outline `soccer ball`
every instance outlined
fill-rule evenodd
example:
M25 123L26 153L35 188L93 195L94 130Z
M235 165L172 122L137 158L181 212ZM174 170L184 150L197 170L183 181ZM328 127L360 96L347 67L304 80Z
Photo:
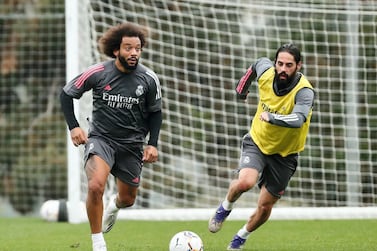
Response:
M169 251L204 251L203 243L201 239L196 233L189 231L181 231L173 236L170 242L169 247Z
M42 218L43 219L50 222L66 222L68 219L67 204L65 200L46 200L42 205L40 209L40 214Z

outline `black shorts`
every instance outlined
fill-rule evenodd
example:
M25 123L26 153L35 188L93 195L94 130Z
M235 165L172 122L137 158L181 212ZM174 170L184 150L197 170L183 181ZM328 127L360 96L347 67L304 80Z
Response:
M279 154L267 155L261 152L259 148L254 142L249 134L246 134L243 139L242 144L241 151L241 155L239 163L239 169L246 168L252 168L257 170L260 174L259 182L258 183L259 187L265 186L268 191L274 196L279 198L283 195L286 188L291 178L295 172L298 164L298 154L293 154L283 157Z
M143 164L142 158L143 154L143 144L120 144L115 141L108 138L97 136L90 136L86 145L85 144L84 161L85 163L91 155L96 155L100 157L110 166L111 170L111 174L118 178L122 181L133 186L139 186L140 182L140 178L142 170Z

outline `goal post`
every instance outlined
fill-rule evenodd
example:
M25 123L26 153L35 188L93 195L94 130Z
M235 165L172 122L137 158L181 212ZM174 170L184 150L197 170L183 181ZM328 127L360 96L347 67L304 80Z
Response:
M143 52L141 61L155 71L160 78L163 94L163 121L159 143L159 162L152 164L146 164L143 169L142 181L136 203L131 209L121 210L120 218L156 219L156 211L163 218L177 219L184 218L206 219L224 196L238 163L242 136L248 131L257 103L257 90L253 82L247 102L239 102L234 95L235 83L258 57L266 56L273 60L277 49L281 44L292 42L300 46L303 56L303 72L315 87L316 97L311 126L305 150L300 154L299 166L287 189L286 193L276 205L272 218L376 218L377 186L377 116L376 53L377 4L373 1L314 0L308 1L275 0L269 1L224 0L216 1L202 0L180 1L142 1L66 0L67 60L67 80L91 64L105 59L98 53L97 40L110 26L123 22L134 22L149 28L148 42ZM68 140L69 185L69 202L74 204L85 199L85 178L79 149L72 146ZM259 190L254 188L238 199L234 218L244 217L256 206ZM89 101L80 102L78 114L90 112ZM72 221L79 221L81 215L76 215Z
M66 1L65 9L66 15L66 46L67 50L66 57L66 71L67 81L75 77L79 72L79 58L78 54L79 48L79 42L78 1ZM81 200L80 195L77 191L80 191L80 168L78 168L78 163L80 163L80 152L76 149L72 147L70 135L69 131L67 131L67 159L68 181L68 193L67 206L69 218L69 222L76 223L80 222L79 214L74 210L79 204ZM77 115L79 112L78 102L74 100L75 114Z
M92 47L96 42L91 38L90 12L90 8L89 0L83 0L79 1L71 0L65 0L66 26L66 82L71 80L92 63L98 61L93 55L99 54ZM68 189L67 207L70 223L79 223L86 220L86 212L81 210L83 201L85 201L86 181L85 174L83 170L83 146L76 147L72 144L69 131L67 131L67 155ZM87 118L90 114L91 108L91 93L87 93L79 100L74 100L74 105L75 113L81 127L88 130Z

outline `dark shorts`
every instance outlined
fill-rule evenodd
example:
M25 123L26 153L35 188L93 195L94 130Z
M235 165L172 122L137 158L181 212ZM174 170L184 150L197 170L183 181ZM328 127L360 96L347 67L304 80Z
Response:
M241 155L239 163L239 169L246 168L252 168L257 170L260 174L259 182L258 183L259 187L265 186L268 191L274 196L279 198L283 195L286 188L291 178L295 172L297 167L298 161L298 154L293 154L283 157L279 154L267 155L261 152L259 148L252 139L248 133L243 138L241 150Z
M142 158L143 152L143 148L142 144L120 144L110 139L97 136L90 136L86 145L85 144L84 161L85 163L91 155L96 155L100 157L110 166L111 170L111 174L118 178L122 181L133 186L139 186L140 182L140 178L142 170L143 164Z

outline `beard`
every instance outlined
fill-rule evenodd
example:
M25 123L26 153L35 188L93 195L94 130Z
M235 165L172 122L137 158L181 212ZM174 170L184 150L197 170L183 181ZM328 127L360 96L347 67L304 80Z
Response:
M122 56L118 56L118 59L121 64L126 70L130 70L132 71L136 69L138 64L138 60L139 59L135 58L136 62L135 61L134 65L132 65L128 64L127 60L123 57Z
M295 74L293 74L290 76L284 72L281 72L281 73L277 75L277 84L280 85L278 86L283 88L289 86L292 82L295 76Z

